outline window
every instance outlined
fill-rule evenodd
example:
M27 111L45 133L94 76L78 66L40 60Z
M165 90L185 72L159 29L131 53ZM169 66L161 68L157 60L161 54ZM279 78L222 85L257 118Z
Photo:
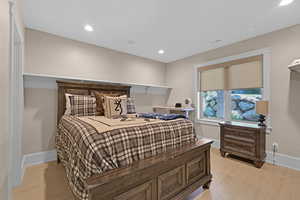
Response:
M240 121L250 123L254 123L258 121L259 115L256 114L255 107L256 102L264 99L268 99L269 91L268 93L269 83L264 80L269 80L269 74L264 72L269 69L262 64L269 64L267 58L269 59L269 54L265 52L265 49L260 51L247 53L243 55L228 58L228 62L227 58L217 61L213 61L201 66L202 67L197 66L196 69L198 79L198 105L198 120L209 120L216 121L220 120L233 121Z
M216 120L220 119L225 119L226 114L225 111L225 106L229 108L230 116L230 120L235 121L240 121L257 122L259 117L256 113L255 108L255 104L257 100L262 100L262 90L259 88L255 88L253 89L249 89L227 90L205 91L201 92L201 98L202 106L201 111L202 118L214 119Z
M235 120L250 121L257 122L259 117L256 113L255 109L255 105L256 101L261 100L262 100L262 95L260 87L255 89L234 90L233 89L230 93L231 105L231 120Z
M202 108L203 112L202 114L204 118L218 119L223 118L224 114L224 92L219 90L217 91L206 91L201 93L202 95Z

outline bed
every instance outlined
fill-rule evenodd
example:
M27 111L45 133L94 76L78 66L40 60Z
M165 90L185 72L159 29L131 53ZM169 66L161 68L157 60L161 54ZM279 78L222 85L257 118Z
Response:
M128 122L121 122L117 119L109 119L102 116L89 116L77 117L64 115L66 107L65 94L91 95L95 90L104 94L123 95L130 96L130 86L100 84L79 82L69 82L57 81L58 87L58 131L56 137L56 143L58 155L58 162L64 165L69 183L75 199L82 200L156 200L183 199L199 187L209 188L212 177L210 169L210 148L212 141L207 139L197 140L193 131L193 124L188 119L178 119L169 121L136 119Z

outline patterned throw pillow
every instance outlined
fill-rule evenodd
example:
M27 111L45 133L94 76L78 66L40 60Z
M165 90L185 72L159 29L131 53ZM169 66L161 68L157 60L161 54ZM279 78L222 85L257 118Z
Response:
M104 102L103 104L105 117L110 118L116 118L121 116L122 115L126 115L127 113L127 97L125 96L116 97L104 96Z
M128 98L127 101L127 113L130 114L135 114L136 113L135 102L134 98Z
M103 116L105 115L104 110L103 104L104 102L104 97L107 96L116 97L120 95L116 94L107 94L102 92L96 91L92 91L92 95L95 96L96 100L96 115L99 116Z
M71 115L78 116L91 116L96 114L96 98L91 96L77 95L75 96L70 96L71 111Z

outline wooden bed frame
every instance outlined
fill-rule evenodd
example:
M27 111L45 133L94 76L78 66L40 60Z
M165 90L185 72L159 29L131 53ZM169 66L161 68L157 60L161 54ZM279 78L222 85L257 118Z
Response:
M99 175L96 175L87 179L85 184L89 192L89 200L168 200L183 199L201 186L205 189L209 188L212 178L210 164L210 148L213 141L206 139L202 139L193 144L176 149L169 152L163 153L158 156L138 161L127 167L112 170ZM100 84L79 82L69 82L57 81L58 87L58 123L65 111L65 93L80 94L91 94L94 90L108 94L125 94L130 95L130 86Z

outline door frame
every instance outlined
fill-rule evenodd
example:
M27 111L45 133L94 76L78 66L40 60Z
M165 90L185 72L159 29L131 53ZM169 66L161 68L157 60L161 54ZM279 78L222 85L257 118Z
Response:
M10 90L9 99L9 133L9 164L8 162L9 170L8 178L9 194L9 199L11 199L11 192L12 188L20 184L22 177L22 150L21 152L22 144L23 120L24 97L23 96L23 79L24 57L24 44L23 31L21 27L17 18L16 9L16 0L9 0L10 30L10 55L9 59L10 63L10 79L9 92Z

